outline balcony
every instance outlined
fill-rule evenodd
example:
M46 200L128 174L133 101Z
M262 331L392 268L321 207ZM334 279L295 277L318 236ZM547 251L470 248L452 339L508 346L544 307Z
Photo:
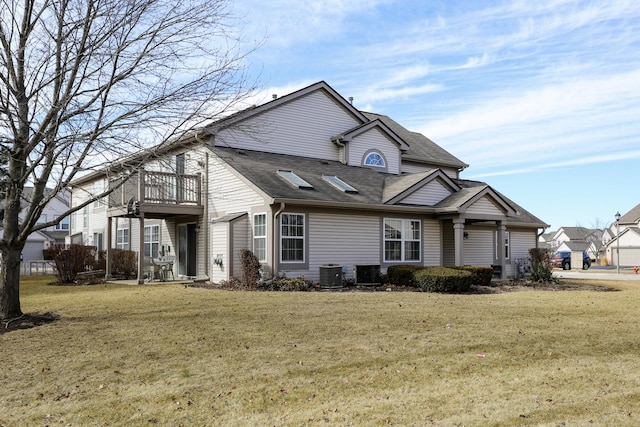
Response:
M152 172L143 170L131 176L121 185L119 180L112 181L111 185L116 188L109 196L108 200L109 216L136 216L144 215L145 218L165 218L178 215L202 215L203 211L201 185L201 174L192 175L162 172ZM131 211L129 205L132 201L137 209L134 215Z

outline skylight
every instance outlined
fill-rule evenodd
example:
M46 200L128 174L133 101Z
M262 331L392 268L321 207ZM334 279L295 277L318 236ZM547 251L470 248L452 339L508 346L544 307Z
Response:
M294 172L287 170L278 170L278 174L286 180L293 185L298 188L305 189L313 189L313 186L298 176Z
M338 177L337 176L323 175L323 179L327 181L340 190L347 193L357 193L358 191L353 187L342 180Z

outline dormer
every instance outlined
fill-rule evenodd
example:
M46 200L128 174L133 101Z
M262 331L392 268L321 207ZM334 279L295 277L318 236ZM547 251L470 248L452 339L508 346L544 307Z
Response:
M397 175L401 174L401 155L408 150L409 145L381 121L376 119L358 126L332 138L333 142L340 147L340 161L351 166L368 167L378 171Z

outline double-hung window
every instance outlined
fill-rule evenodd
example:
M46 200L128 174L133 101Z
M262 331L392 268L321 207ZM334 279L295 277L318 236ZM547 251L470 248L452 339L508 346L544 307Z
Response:
M159 248L159 225L153 225L149 226L144 226L144 256L150 256L154 258L158 258Z
M67 217L62 218L59 223L55 225L54 229L58 231L64 231L69 230L70 224L70 220L69 216L65 216ZM59 217L55 217L56 220Z
M281 214L281 231L280 235L281 251L281 262L285 262L305 262L304 252L305 244L305 216L302 214Z
M128 250L129 248L129 229L118 229L116 232L116 247L117 249Z
M397 262L420 261L421 255L421 220L404 219L384 218L384 258L385 262Z
M83 228L85 228L85 229L89 227L89 210L88 206L85 206L83 210Z
M253 217L253 250L254 254L260 262L265 262L266 260L267 229L266 218L266 214L255 214Z
M94 196L101 194L105 191L105 187L104 180L98 180L94 182ZM106 201L104 197L102 197L95 200L93 206L94 204L94 208L100 208L105 206L106 205Z

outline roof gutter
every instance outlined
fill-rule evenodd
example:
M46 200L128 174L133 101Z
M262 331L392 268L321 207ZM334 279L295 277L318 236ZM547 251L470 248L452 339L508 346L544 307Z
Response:
M403 211L425 213L437 213L436 208L421 206L393 205L377 205L357 203L338 202L332 201L310 200L279 198L273 198L270 204L286 204L300 206L307 206L333 208L339 208L356 210L379 211Z

